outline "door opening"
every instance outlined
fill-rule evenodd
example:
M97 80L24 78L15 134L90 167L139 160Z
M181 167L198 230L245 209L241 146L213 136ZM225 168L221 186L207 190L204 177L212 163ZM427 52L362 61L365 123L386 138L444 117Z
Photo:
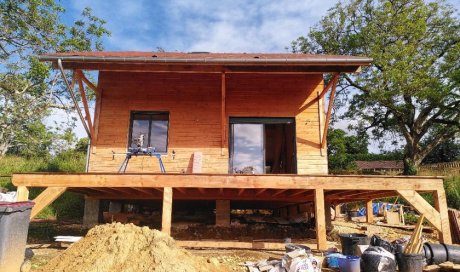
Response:
M295 118L230 118L230 173L257 174L293 174L297 173L296 164L295 135Z

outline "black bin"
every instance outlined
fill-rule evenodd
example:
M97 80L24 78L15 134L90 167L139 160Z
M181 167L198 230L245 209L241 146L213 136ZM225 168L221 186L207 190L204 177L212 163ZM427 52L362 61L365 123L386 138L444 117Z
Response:
M5 272L18 272L24 260L24 255L27 238L31 210L35 203L28 201L24 202L0 202L0 271Z
M345 255L352 255L356 256L358 253L358 245L368 245L370 244L370 240L368 236L364 234L359 234L355 233L353 234L340 234L339 236L341 241L342 249L342 253Z

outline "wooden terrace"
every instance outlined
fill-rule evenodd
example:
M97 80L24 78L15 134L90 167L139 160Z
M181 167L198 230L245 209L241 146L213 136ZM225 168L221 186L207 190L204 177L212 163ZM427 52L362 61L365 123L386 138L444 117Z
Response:
M13 184L17 186L20 198L27 199L29 187L47 187L35 200L36 204L32 211L32 218L67 190L84 194L87 198L102 199L154 199L163 201L162 224L162 231L171 233L172 204L174 200L220 200L268 202L269 208L276 209L288 203L303 203L310 202L314 203L318 249L327 249L325 203L342 203L356 201L365 201L371 205L373 199L400 195L414 207L420 214L424 214L429 223L439 231L441 240L446 243L451 242L446 199L442 177L374 176L350 175L260 175L200 174L156 174L134 173L119 174L113 173L80 173L76 174L58 173L13 174ZM419 193L432 193L435 201L435 208L426 202Z

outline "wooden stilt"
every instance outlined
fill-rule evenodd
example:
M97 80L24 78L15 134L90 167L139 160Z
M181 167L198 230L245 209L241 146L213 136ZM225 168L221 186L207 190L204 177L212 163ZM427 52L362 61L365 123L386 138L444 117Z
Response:
M324 190L322 189L315 189L315 211L316 229L317 249L320 250L327 250L326 229L325 209L324 194Z
M372 200L368 200L366 204L366 222L369 223L373 223L374 219L373 210L373 202Z
M19 201L27 201L29 196L29 191L27 187L25 186L18 186L17 189L17 195L16 200Z
M440 215L441 225L442 231L439 233L441 242L448 244L452 244L452 240L450 228L450 224L449 220L447 204L445 192L443 188L433 192L433 193L435 208L438 211Z
M66 191L66 187L48 187L33 200L35 204L31 212L31 219L33 218L41 211L55 200Z
M166 233L169 235L171 234L172 204L172 188L170 187L165 187L163 191L163 197L162 218L162 232Z

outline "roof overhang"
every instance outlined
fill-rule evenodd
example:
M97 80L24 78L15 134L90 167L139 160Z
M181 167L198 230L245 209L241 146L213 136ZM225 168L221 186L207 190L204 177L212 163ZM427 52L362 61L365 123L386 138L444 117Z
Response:
M153 52L146 52L134 54L127 54L112 52L82 52L80 53L59 53L39 56L39 60L52 62L55 67L60 59L64 69L79 70L122 71L180 72L194 72L217 73L225 72L234 73L316 73L342 72L349 73L359 72L362 66L366 66L373 62L371 58L363 57L320 55L294 54L235 54L201 53L197 54L183 53Z

